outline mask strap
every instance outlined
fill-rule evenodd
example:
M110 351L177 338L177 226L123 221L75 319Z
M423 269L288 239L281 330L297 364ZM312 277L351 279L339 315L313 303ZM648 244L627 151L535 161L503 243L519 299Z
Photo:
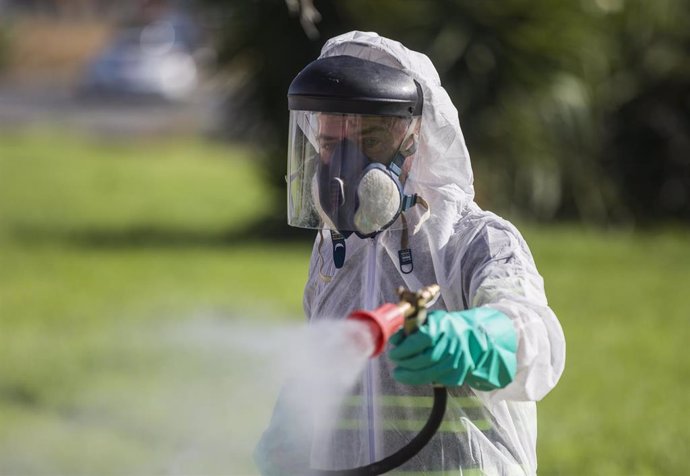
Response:
M416 234L419 230L421 226L430 216L430 207L426 201L420 196L416 194L410 195L404 195L402 203L402 211L406 211L416 205L420 205L427 210L424 213L421 217L419 222L414 229L413 234Z
M331 230L332 252L333 257L334 265L336 269L340 269L344 265L346 250L345 237L337 231Z
M414 268L412 253L412 251L409 245L409 228L406 216L401 214L402 227L400 249L398 252L399 264L400 269L403 274L408 274L412 272ZM415 200L408 208L416 204L420 205L426 209L425 213L421 217L418 223L413 230L413 235L419 231L424 222L428 220L430 216L430 207L426 201L421 197L415 194L411 197ZM407 200L408 196L405 197Z
M335 268L339 269L343 267L346 252L345 237L336 231L331 230L331 239L333 247L332 254ZM333 277L324 273L323 268L325 261L321 252L321 249L325 240L322 229L319 232L318 254L319 260L319 275L322 280L327 283L331 281Z
M331 281L333 276L326 275L323 271L323 267L325 263L321 250L324 240L323 234L323 230L320 230L319 233L318 256L319 265L318 263L319 272L319 276L321 280L327 283Z
M403 274L408 274L412 272L414 267L413 264L412 251L409 247L409 236L407 220L404 215L401 215L402 224L403 228L402 227L400 250L398 251L399 265L400 269Z
M415 194L415 204L418 204L425 208L426 210L415 227L413 231L413 236L420 230L422 225L429 219L431 214L430 205L420 196Z
M404 162L417 151L417 142L411 132L416 126L417 122L416 118L411 120L406 133L406 139L403 140L403 143L411 138L412 142L409 147L407 147L403 150L399 150L394 156L387 168L396 176L399 182L403 171ZM403 194L401 211L404 211L419 203L424 205L428 209L426 202L415 194L409 195ZM419 230L416 227L413 234Z
M407 157L402 154L403 153L397 152L394 157L390 163L387 167L393 173L399 178L402 172L402 167Z

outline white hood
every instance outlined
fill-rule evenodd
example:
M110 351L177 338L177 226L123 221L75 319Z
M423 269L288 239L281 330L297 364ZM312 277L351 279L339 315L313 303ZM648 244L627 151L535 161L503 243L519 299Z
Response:
M440 228L438 238L441 243L451 233L452 218L457 216L463 208L472 202L474 197L473 176L469 155L459 123L458 112L447 93L441 85L439 75L429 58L425 55L408 49L400 43L380 36L375 33L354 31L329 39L322 48L321 57L344 55L353 56L400 69L409 74L422 85L424 99L421 134L415 159L406 188L407 192L419 193L429 202L436 227ZM441 226L439 222L443 222L447 226Z

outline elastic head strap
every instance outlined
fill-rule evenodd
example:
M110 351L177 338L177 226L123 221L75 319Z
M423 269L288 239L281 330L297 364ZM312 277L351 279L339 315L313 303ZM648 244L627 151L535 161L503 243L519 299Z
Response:
M413 130L418 122L415 118L411 118L406 131L403 141L401 142L400 149L396 153L387 168L399 178L402 173L402 170L405 160L416 152L417 148L417 142L414 138ZM411 137L413 138L413 142L409 147L402 149L403 144Z

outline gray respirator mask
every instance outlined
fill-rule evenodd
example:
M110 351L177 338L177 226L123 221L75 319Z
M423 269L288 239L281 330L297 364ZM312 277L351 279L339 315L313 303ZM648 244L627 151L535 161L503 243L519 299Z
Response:
M398 151L390 164L386 165L371 160L351 140L343 139L335 147L328 162L320 159L312 186L314 204L322 220L345 237L354 232L361 238L370 237L392 226L403 211L414 205L415 195L404 195L400 177L400 167L406 159Z

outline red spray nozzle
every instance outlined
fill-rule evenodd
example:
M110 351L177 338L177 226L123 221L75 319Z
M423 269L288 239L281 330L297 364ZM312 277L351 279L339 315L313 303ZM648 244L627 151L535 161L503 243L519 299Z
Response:
M394 333L403 325L404 319L404 312L398 305L391 303L386 303L372 311L361 310L357 310L351 313L347 318L361 321L368 326L373 340L374 346L372 357L376 356L382 353L389 338Z
M419 325L423 324L426 318L426 308L433 304L440 291L440 287L436 284L421 289L416 294L401 287L397 290L401 300L398 304L388 303L382 305L372 311L356 310L349 315L348 319L358 320L367 325L370 331L374 345L374 349L371 357L375 357L382 353L390 337L399 329L404 326L407 334L414 332Z

